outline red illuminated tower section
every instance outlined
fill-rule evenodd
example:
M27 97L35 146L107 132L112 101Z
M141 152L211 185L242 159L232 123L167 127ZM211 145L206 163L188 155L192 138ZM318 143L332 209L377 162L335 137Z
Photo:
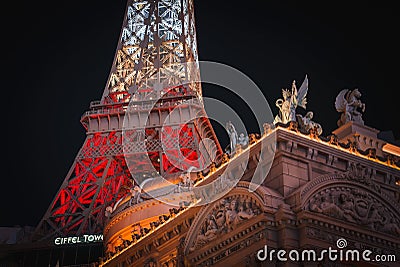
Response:
M222 151L202 104L200 77L197 54L193 4L193 0L150 0L146 1L128 0L123 26L111 72L101 100L90 103L90 110L83 115L81 121L87 131L87 137L63 183L36 230L36 239L47 239L57 236L77 235L101 233L105 221L104 213L107 206L113 207L117 201L126 195L133 184L139 184L160 175L170 182L176 182L178 175L190 168L206 169L212 161L219 161Z

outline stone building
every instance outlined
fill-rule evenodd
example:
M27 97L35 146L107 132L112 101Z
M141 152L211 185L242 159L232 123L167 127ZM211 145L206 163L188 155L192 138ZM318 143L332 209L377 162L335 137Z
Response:
M250 160L245 167L245 174L231 191L215 202L202 206L184 207L175 210L159 201L153 199L134 205L121 205L112 215L104 230L104 237L107 253L99 266L270 266L271 262L285 266L396 266L397 262L367 262L343 256L342 260L330 261L327 256L318 260L321 250L328 249L358 250L360 254L366 250L371 250L370 259L380 254L387 259L400 258L400 186L399 147L378 138L378 131L355 121L348 121L327 137L304 131L297 122L276 125L275 129L269 129L249 145ZM276 150L271 168L261 186L253 192L249 191L249 182L260 157L259 141L272 135L276 133ZM317 262L311 260L279 262L276 254L261 262L257 257L257 253L266 246L269 252L274 249L298 250L301 254L303 250L316 250ZM214 180L227 167L222 163L194 185ZM235 168L243 168L241 155L237 154L228 161ZM294 251L291 256L296 257Z
M16 252L10 252L10 246L0 246L0 257L10 255L4 262L10 266L117 266L173 267L191 266L398 266L400 258L400 145L383 139L377 130L366 125L361 117L365 109L359 89L341 91L336 98L335 107L341 113L337 129L325 136L321 125L313 121L311 110L302 115L295 110L299 107L306 109L308 86L308 77L298 89L294 81L291 90L282 90L283 98L276 101L279 112L273 121L263 121L263 131L245 136L237 133L231 121L226 126L230 139L230 149L223 151L205 111L202 96L197 50L193 0L128 0L123 27L109 78L101 100L91 102L90 109L80 119L87 131L87 137L60 189L33 235L34 244L15 246ZM103 239L104 254L98 252L101 242L76 246L88 237L89 242ZM94 256L103 255L96 264L92 264ZM7 229L7 233L18 234L14 229ZM53 249L62 243L68 246Z
M228 122L226 127L230 138L230 147L224 154L206 116L201 120L190 120L190 114L197 110L203 111L200 83L196 80L199 76L193 5L193 1L129 1L123 29L109 82L100 104L125 107L118 115L98 117L99 110L90 113L89 131L104 134L123 129L121 121L125 116L133 122L133 129L146 128L146 139L135 138L127 145L135 160L130 169L136 187L107 209L103 232L105 255L99 262L99 266L227 266L312 265L377 266L378 257L387 261L384 265L395 266L400 258L400 147L379 138L379 131L365 125L362 117L365 107L358 89L341 91L335 101L336 110L341 113L337 129L326 136L322 134L322 125L313 121L313 114L310 110L303 116L295 110L299 107L306 109L308 86L307 75L299 89L293 81L291 90L282 90L283 99L275 101L279 111L274 121L264 121L264 131L247 136L238 135L232 123ZM180 141L172 142L173 134L162 140L163 129L180 132L176 125L185 125L188 121L194 125L184 128L188 154L200 157L198 152L205 151L217 155L202 171L189 171L194 166L178 160L182 167L171 168L160 143L170 143L170 147L181 149ZM205 139L216 141L217 146L202 147L201 141L189 146L195 132L199 133L198 141ZM140 165L144 169L157 165L157 172L147 176L138 171ZM168 182L156 183L156 175L168 177ZM138 154L152 158L147 165L142 163ZM141 186L147 179L151 185L145 190ZM142 119L145 110L148 114L149 123ZM182 106L178 112L173 113L174 106ZM157 149L148 151L149 144L153 144ZM118 149L111 148L110 156ZM129 100L134 103L128 108ZM155 105L148 108L150 102Z

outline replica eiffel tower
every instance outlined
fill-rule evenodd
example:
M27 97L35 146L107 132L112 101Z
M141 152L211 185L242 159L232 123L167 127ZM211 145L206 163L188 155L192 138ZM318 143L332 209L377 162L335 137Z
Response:
M111 71L101 100L90 102L90 109L82 116L81 121L87 132L87 137L65 179L50 206L36 229L35 240L47 240L56 236L91 234L102 233L106 207L114 206L117 201L127 195L134 184L154 176L161 176L172 182L176 181L178 176L192 166L199 169L206 168L212 162L218 162L223 152L203 108L194 19L193 0L156 0L148 1L128 0L123 25Z

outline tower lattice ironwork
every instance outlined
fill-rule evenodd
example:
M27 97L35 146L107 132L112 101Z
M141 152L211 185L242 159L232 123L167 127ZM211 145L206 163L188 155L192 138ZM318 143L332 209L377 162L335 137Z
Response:
M173 182L179 174L193 166L200 169L205 168L213 161L219 161L222 151L202 104L200 77L198 63L194 17L193 0L128 0L125 16L117 49L112 67L101 101L95 101L90 104L90 109L82 116L81 121L87 132L87 137L64 181L36 230L36 239L47 239L56 236L91 234L103 232L105 207L112 206L129 192L138 177L143 180L158 174Z

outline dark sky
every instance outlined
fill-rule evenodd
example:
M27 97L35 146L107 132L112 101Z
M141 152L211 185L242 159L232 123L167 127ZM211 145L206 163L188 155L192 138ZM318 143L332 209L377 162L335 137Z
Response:
M60 186L85 138L85 132L79 121L82 114L87 110L90 101L100 99L109 73L117 44L125 8L125 0L71 0L67 1L16 1L9 8L2 7L2 82L1 87L3 107L2 129L3 135L3 153L0 198L1 209L0 226L27 225L36 225L45 212ZM363 93L362 100L367 106L363 117L367 125L383 131L390 130L400 139L398 88L399 53L397 40L398 30L398 15L395 6L362 5L350 4L339 5L337 1L320 1L316 3L255 0L243 1L197 0L195 4L199 59L228 64L247 74L263 91L275 113L274 101L281 96L281 88L290 86L293 78L301 82L307 73L309 77L308 110L314 111L314 119L322 124L325 136L335 129L339 115L334 108L334 99L340 90L358 88ZM210 86L203 86L203 92L205 96L222 97L219 91Z

